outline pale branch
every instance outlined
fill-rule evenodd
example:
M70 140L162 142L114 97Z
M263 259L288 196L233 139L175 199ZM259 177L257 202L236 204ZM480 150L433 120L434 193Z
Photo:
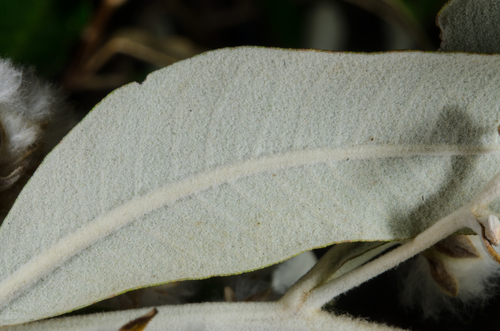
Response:
M485 237L485 233L497 233L500 223L495 215L487 216L488 222L482 222L483 218L478 218L479 214L483 216L487 206L500 195L500 174L497 174L483 189L472 201L454 212L443 218L413 239L400 247L370 262L319 287L304 295L304 306L314 309L320 309L323 305L339 295L384 272L394 267L445 238L464 228L470 228L479 235L483 236L483 245L492 258L500 262L498 255L491 247L489 239Z

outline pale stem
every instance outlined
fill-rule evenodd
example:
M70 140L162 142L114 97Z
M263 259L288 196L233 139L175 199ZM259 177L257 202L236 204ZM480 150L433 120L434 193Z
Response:
M333 298L392 268L461 229L469 227L481 236L481 232L477 232L481 229L475 212L482 211L496 198L500 195L500 174L497 174L471 202L440 220L409 242L377 259L366 264L356 269L313 290L304 300L303 306L309 309L319 309Z
M480 193L476 195L476 196L471 202L471 203L475 209L485 208L495 200L500 194L500 173L498 173L488 182Z
M334 273L345 264L349 260L366 252L382 244L379 242L356 242L354 243L345 243L333 246L311 269L290 288L280 300L280 302L289 307L298 306L302 303L304 294L309 292L314 288L322 284Z
M335 297L390 269L394 267L450 235L463 228L469 224L471 220L476 220L470 212L468 213L461 209L445 217L420 234L411 241L388 253L379 258L364 265L322 286L311 292L303 305L313 308L318 309Z

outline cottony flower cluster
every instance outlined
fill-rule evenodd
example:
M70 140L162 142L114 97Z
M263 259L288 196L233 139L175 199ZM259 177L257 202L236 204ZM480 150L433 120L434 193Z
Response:
M76 118L71 112L60 92L52 86L37 79L32 70L22 70L16 67L8 60L0 60L0 222L4 219L18 194L28 179L31 172L37 167L43 156L47 154L76 123Z

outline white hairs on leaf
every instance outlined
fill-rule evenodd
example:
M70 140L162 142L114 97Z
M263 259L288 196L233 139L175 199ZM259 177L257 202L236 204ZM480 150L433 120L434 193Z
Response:
M452 297L444 293L438 286L431 275L429 264L425 258L420 254L403 266L400 271L402 275L400 298L403 305L409 308L416 308L421 310L424 318L438 319L443 313L450 313L460 318L466 316L475 307L480 306L494 295L496 284L494 278L500 275L500 266L488 256L481 244L478 236L467 236L480 254L480 258L455 259L443 255L442 259L450 274L454 276L458 283L458 297Z

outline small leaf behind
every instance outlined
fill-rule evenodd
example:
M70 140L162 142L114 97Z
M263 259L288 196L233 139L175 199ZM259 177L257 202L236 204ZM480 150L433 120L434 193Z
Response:
M484 53L500 53L500 2L491 0L453 0L444 6L437 18L437 22L441 30L441 41L440 51L458 51Z

